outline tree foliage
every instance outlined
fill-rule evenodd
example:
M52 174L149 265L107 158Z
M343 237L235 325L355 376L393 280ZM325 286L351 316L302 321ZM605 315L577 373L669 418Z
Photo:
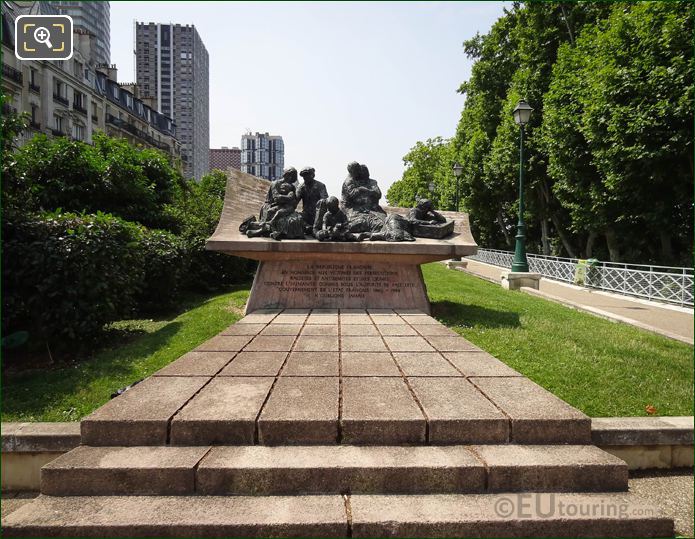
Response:
M124 140L95 133L93 145L62 137L49 139L40 134L20 148L4 146L2 195L3 333L28 329L35 344L37 339L62 348L96 342L105 324L132 315L146 315L176 306L180 302L182 289L205 290L216 289L248 278L252 265L244 260L205 250L205 241L213 232L220 216L226 184L226 175L216 171L197 182L184 179L159 151L132 147ZM22 118L8 114L3 117L2 133L15 138L22 129Z
M450 192L450 161L457 160L465 167L461 180L464 209L469 212L473 232L481 247L512 248L517 212L519 161L519 131L510 114L520 98L528 101L535 110L526 132L526 215L529 251L572 256L598 256L605 259L647 263L689 264L692 257L693 165L693 89L692 8L688 2L599 3L595 2L555 3L535 2L514 3L485 35L478 35L464 42L464 51L474 62L471 76L458 90L467 97L455 135L449 142L449 159L412 159L426 149L433 151L431 141L416 144L405 159L408 166L402 180L392 185L393 200L405 205L421 178L433 178L441 192Z

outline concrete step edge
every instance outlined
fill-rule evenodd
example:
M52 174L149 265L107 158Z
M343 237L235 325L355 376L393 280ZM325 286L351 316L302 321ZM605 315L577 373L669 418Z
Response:
M526 493L517 495L502 494L428 495L270 496L197 496L165 497L157 496L55 497L42 495L9 514L3 521L3 533L5 537L72 536L144 537L160 536L173 537L207 536L264 537L312 536L335 537L470 537L569 537L586 536L609 537L668 537L673 535L673 521L633 494L623 493L569 494Z
M278 446L162 447L80 447L44 466L42 470L42 493L52 495L155 495L222 494L253 495L365 493L430 493L528 491L619 491L627 489L628 467L619 459L593 446L489 446Z

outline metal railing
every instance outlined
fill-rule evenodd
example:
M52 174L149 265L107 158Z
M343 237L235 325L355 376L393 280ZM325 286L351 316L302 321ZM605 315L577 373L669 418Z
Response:
M22 85L23 79L23 75L21 71L14 68L4 63L2 65L2 73L3 77L8 78Z
M592 263L577 259L543 255L527 254L529 270L551 279L648 299L693 307L694 272L692 268L617 263L596 261ZM514 252L489 249L478 249L478 253L467 258L506 268L511 268Z

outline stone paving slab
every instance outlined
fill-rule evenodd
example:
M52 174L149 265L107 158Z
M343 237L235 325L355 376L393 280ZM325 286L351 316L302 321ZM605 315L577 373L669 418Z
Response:
M382 324L378 326L378 330L382 336L418 336L418 333L412 327L405 324Z
M337 493L481 492L485 489L485 467L472 453L462 446L437 447L369 446L282 446L214 447L198 466L197 485L199 494L262 495Z
M254 311L256 312L247 315L237 322L237 324L267 324L274 320L278 316L277 312L264 313L260 311Z
M220 334L222 336L249 335L254 336L261 332L266 326L266 324L258 323L236 323L222 331Z
M561 443L574 444L591 444L591 420L587 416L528 379L523 377L479 377L470 379L483 393L511 419L511 441L516 443L537 444Z
M423 337L417 336L413 337L405 336L385 336L384 340L389 349L393 352L433 352L436 350Z
M376 326L372 325L373 324L367 325L359 324L361 325L340 325L340 336L374 336L378 337L380 334Z
M628 487L628 468L624 461L594 446L586 445L480 445L470 448L485 462L488 472L488 489L493 492L535 491L550 492L596 492L625 491Z
M41 469L41 489L43 494L66 496L93 495L178 495L193 494L195 490L195 467L210 448L205 446L193 447L98 447L80 446L50 462Z
M341 350L345 351L362 352L387 352L388 350L382 338L377 336L343 336L341 339Z
M281 377L277 381L258 419L258 427L259 443L266 445L295 444L333 444L337 442L338 424L339 379L332 377Z
M200 352L204 351L217 352L236 352L242 350L253 337L248 335L240 335L236 336L217 336L212 338L195 348L194 351Z
M302 324L287 324L275 323L267 325L260 333L260 335L265 336L297 336L300 332L302 328Z
M379 444L424 443L426 438L426 420L404 381L400 378L358 377L354 378L344 378L342 386L342 416L341 423L343 444Z
M256 337L247 345L244 351L257 351L262 352L281 351L290 352L297 337L290 335L280 336L270 335L261 335Z
M371 325L372 323L371 318L363 311L359 314L355 313L351 313L347 314L341 312L340 317L340 325Z
M275 380L270 377L217 377L206 386L178 412L171 422L171 444L180 446L191 445L226 444L253 444L255 440L255 422Z
M214 376L228 363L235 357L236 352L190 352L153 374L153 376Z
M343 376L382 376L401 377L400 372L391 354L387 352L340 352L341 368Z
M288 314L282 313L273 320L273 324L282 324L303 325L308 317L308 313L302 314Z
M296 351L291 353L285 366L282 372L282 376L339 376L339 356L338 352L312 352Z
M485 352L472 350L463 352L444 352L443 355L446 358L464 375L468 377L485 377L500 376L504 377L517 376L524 376L496 358Z
M673 522L639 497L626 493L579 494L561 493L527 493L524 497L506 494L430 495L350 495L352 537L673 537ZM607 511L609 507L616 513L619 507L627 516L617 517ZM577 511L569 516L567 507ZM600 513L602 507L607 513ZM591 507L599 507L595 512Z
M451 352L473 350L481 350L474 345L460 336L441 336L437 335L435 336L426 336L429 344L439 351L442 352Z
M219 374L219 376L277 376L288 355L288 352L242 352L235 356L234 360L225 367Z
M428 419L428 435L430 443L507 443L509 439L509 419L469 382L462 378L409 378L409 382Z
M346 537L348 529L344 499L338 495L324 496L278 496L268 497L246 496L94 496L59 497L41 496L9 514L3 523L3 536L45 537L58 535L69 537Z
M333 351L337 352L339 349L338 338L337 336L307 335L302 334L298 338L294 347L294 351L321 351L328 352Z
M442 355L437 352L394 352L393 356L400 368L407 377L427 376L439 376L458 377L462 376Z
M336 336L339 334L337 325L305 325L302 329L301 336Z
M110 401L81 421L82 444L98 446L113 445L133 446L138 445L166 445L169 420L185 403L209 381L210 377L151 377L136 385L118 397Z

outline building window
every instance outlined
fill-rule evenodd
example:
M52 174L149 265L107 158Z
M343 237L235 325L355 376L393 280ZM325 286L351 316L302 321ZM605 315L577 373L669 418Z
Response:
M84 140L85 134L85 130L84 126L78 125L73 125L72 133L72 137L77 140Z
M59 116L55 115L54 116L54 130L60 133L63 133L63 118Z

